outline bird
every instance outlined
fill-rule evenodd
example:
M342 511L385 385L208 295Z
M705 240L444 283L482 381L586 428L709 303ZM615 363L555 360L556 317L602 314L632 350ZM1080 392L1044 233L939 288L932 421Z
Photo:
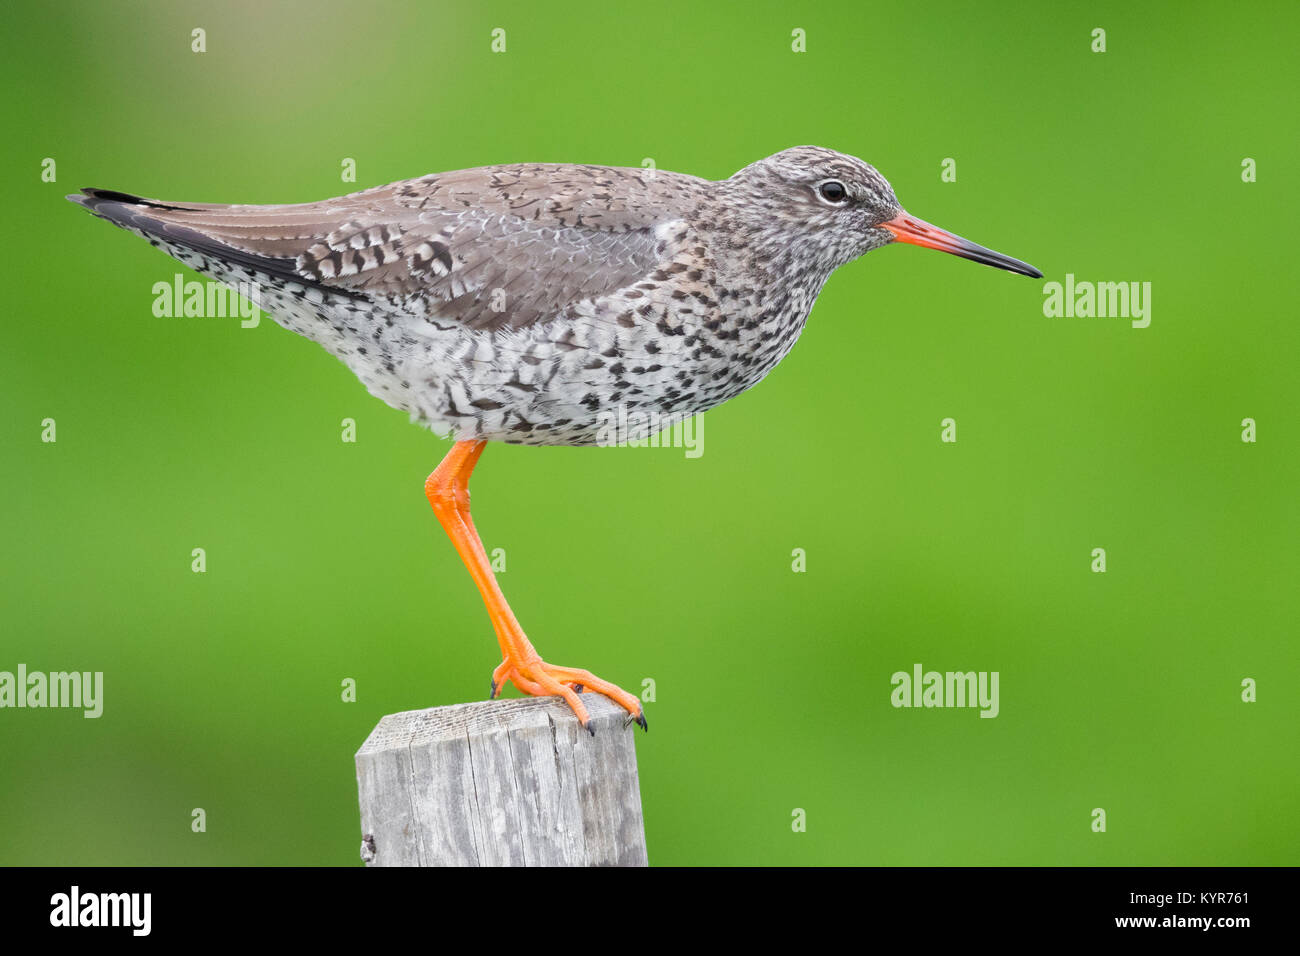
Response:
M791 351L830 273L877 248L897 242L935 249L1017 274L1041 279L1037 268L949 233L904 211L888 181L873 166L854 156L815 146L798 146L770 155L719 181L646 167L519 163L435 173L317 202L276 205L238 205L165 201L91 187L66 197L220 283L255 290L257 303L280 325L321 345L347 365L371 394L453 444L425 482L424 493L484 600L502 655L488 686L495 699L508 681L525 695L563 697L583 728L595 735L581 693L589 690L613 699L645 730L649 726L639 698L583 669L552 665L539 656L503 595L471 516L469 480L488 442L578 446L608 443L610 415L617 409L641 429L703 413L755 386Z

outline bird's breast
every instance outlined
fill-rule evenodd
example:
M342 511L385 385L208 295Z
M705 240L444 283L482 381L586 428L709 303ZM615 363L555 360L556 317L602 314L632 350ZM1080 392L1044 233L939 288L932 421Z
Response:
M825 277L776 276L718 261L699 238L681 227L663 238L663 254L648 273L609 294L568 304L549 318L520 328L476 328L427 316L396 315L378 322L384 333L363 351L334 349L374 394L442 435L530 444L600 444L611 421L641 420L669 424L717 406L760 382L794 346Z

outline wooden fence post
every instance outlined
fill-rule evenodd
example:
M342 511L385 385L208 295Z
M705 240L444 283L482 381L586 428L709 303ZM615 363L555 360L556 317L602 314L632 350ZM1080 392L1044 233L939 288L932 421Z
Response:
M551 697L485 701L388 715L381 719L355 756L365 863L375 866L530 866L647 865L633 732L624 710L600 694L583 693L596 735L584 732L563 700Z

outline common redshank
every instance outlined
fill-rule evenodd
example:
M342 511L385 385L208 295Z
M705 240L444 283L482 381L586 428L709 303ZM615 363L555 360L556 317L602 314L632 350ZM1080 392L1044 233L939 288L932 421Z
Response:
M469 478L488 441L541 445L601 444L613 409L626 412L625 421L668 422L711 409L760 382L791 349L821 288L834 269L894 241L937 249L1023 275L1042 277L1034 267L958 237L903 212L888 181L862 159L807 145L782 151L717 182L671 172L583 165L517 164L438 173L319 202L289 205L228 205L160 201L97 188L67 197L220 282L257 288L260 303L281 326L315 341L346 363L372 394L455 443L425 482L425 494L483 597L503 654L489 685L494 698L508 680L526 695L562 695L586 730L592 729L579 694L584 688L611 697L644 728L648 726L638 698L584 670L547 664L537 653L506 602L470 515Z

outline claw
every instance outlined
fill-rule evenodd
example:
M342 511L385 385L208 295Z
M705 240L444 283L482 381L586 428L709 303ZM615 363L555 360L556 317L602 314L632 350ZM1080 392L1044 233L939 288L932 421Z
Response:
M592 725L590 719L582 724L583 728L593 737L595 736L595 730Z
M642 709L641 713L635 718L635 722L646 732L648 733L648 722L643 709Z
M490 692L489 699L491 700L496 698L498 691L498 687L494 679L490 679Z
M584 686L580 683L572 683L572 688L575 692L580 694L584 692Z

